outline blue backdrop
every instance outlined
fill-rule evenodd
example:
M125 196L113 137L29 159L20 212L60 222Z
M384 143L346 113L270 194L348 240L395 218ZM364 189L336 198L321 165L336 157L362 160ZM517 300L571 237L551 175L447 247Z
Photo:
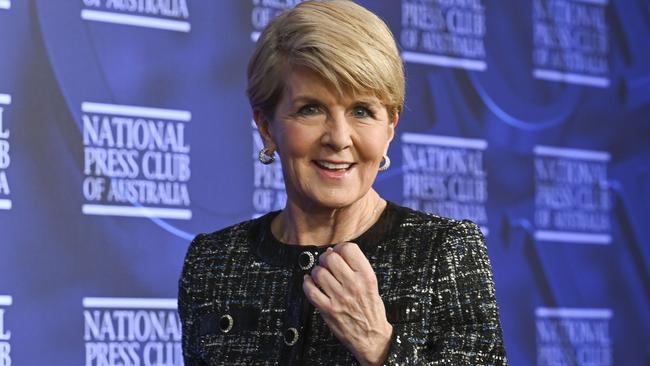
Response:
M198 0L0 0L0 365L181 365L179 320L175 312L177 281L188 242L198 233L212 231L283 206L286 199L279 165L263 166L255 161L260 145L245 95L245 67L260 31L280 10L297 4L297 0L202 1ZM379 175L375 186L386 199L423 210L476 221L484 230L493 267L509 359L512 365L650 365L650 47L650 0L515 0L492 2L481 0L359 0L387 20L398 41L407 70L407 102L390 152L394 166Z

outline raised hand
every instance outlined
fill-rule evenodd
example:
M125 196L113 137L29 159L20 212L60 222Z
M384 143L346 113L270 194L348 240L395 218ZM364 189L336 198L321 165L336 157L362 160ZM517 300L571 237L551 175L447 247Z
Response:
M353 243L342 243L330 248L319 257L319 264L313 268L310 275L304 275L303 290L307 298L320 312L324 320L333 333L353 354L362 365L381 365L386 358L392 333L392 325L387 321L384 303L379 295L376 275L368 260L358 246Z

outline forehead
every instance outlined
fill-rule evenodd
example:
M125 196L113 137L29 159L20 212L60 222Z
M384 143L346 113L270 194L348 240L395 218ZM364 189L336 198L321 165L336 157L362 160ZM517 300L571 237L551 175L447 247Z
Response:
M311 70L304 68L295 68L289 72L284 86L283 99L289 102L297 98L307 97L334 102L340 102L348 100L362 100L372 102L381 103L372 91L359 91L343 87L337 88L324 78Z

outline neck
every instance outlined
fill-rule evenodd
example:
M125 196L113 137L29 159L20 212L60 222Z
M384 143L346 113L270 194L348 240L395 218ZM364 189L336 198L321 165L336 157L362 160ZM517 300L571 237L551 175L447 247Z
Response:
M386 205L386 201L381 198L374 190L370 190L363 198L346 207L336 208L306 208L288 201L286 207L272 222L271 229L275 237L283 243L302 245L325 245L344 242L357 237L373 225L378 219Z

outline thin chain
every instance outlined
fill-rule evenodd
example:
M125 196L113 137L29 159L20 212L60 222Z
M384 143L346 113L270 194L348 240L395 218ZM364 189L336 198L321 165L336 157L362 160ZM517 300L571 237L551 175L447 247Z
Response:
M373 208L371 213L368 218L362 225L360 230L356 231L352 238L350 238L350 240L352 239L358 237L370 228L376 221L377 210L384 200L380 198L379 198L375 204ZM349 241L349 240L345 240L345 241Z

